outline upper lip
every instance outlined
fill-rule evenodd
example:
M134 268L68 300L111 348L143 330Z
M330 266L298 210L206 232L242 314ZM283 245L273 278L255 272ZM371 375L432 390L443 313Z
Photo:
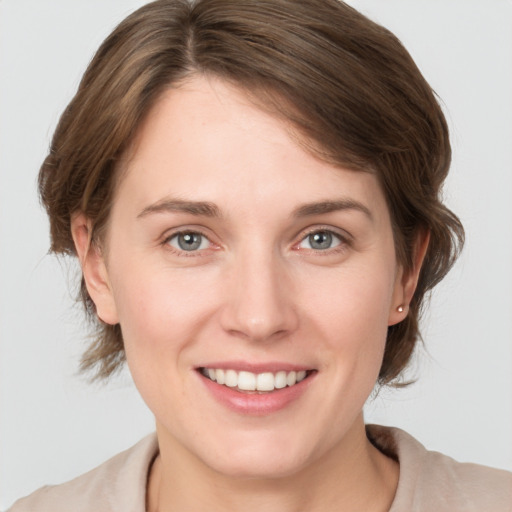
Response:
M291 372L292 371L304 371L313 370L313 367L302 364L298 364L287 362L276 362L278 361L271 362L259 363L239 361L217 361L213 362L210 362L199 365L196 369L204 368L229 370L229 369L237 371L245 371L257 374L269 372L274 373L281 371Z

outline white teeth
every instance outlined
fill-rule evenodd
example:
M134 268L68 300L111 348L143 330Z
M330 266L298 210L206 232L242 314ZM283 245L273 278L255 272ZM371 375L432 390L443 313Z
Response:
M230 369L226 370L209 368L202 368L202 374L211 380L223 385L233 388L237 388L242 391L252 391L267 392L295 385L305 379L308 373L305 370L288 372L284 371L279 371L275 373L267 372L256 374L251 372L243 371L238 372Z
M226 370L225 375L225 385L229 387L237 387L238 383L238 376L236 371L232 370Z
M252 391L256 390L256 375L252 373L244 371L240 371L238 375L238 388L242 390L248 391Z
M215 370L216 376L213 380L215 380L220 384L225 384L225 374L224 370L220 369L216 369L218 370Z
M296 378L297 374L295 371L292 371L287 374L287 385L289 386L293 386L296 382Z
M284 371L280 371L276 373L275 378L275 388L280 389L285 388L287 385L287 373Z
M256 387L258 391L272 391L275 387L275 379L273 374L269 372L265 373L257 374L256 383Z

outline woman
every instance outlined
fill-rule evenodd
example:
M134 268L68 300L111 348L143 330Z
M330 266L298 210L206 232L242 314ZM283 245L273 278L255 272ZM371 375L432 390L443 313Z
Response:
M375 385L391 384L406 367L418 336L418 317L425 294L449 271L464 237L459 221L438 199L451 156L445 120L432 92L400 43L390 33L337 1L203 1L197 2L159 1L142 8L124 21L101 47L85 75L79 91L63 115L40 173L40 193L50 216L53 252L77 254L83 270L82 296L89 312L98 319L98 337L83 358L83 366L107 378L125 358L142 397L155 415L158 433L91 473L65 485L42 490L14 506L13 510L196 510L206 507L215 510L507 510L510 498L510 474L464 464L428 452L405 432L363 425L362 406Z

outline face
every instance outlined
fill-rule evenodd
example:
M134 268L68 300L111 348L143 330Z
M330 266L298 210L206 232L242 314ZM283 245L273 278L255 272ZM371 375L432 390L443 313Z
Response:
M86 275L90 293L104 322L121 324L129 367L140 393L156 417L160 443L225 474L244 476L291 474L340 449L361 417L362 406L375 384L381 364L388 325L399 320L396 309L404 297L403 275L396 261L390 220L384 196L374 175L337 168L318 160L299 146L284 123L256 109L240 91L218 80L195 79L180 88L166 91L143 124L115 196L107 235L105 257L96 265L96 281Z

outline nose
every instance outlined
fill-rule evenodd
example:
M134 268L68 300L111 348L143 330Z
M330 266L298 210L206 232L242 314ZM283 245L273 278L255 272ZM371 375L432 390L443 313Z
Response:
M252 341L276 340L285 337L293 332L298 326L298 316L293 300L293 282L285 264L278 255L257 253L251 250L251 254L240 255L230 267L225 290L225 299L221 319L223 329L233 335Z

